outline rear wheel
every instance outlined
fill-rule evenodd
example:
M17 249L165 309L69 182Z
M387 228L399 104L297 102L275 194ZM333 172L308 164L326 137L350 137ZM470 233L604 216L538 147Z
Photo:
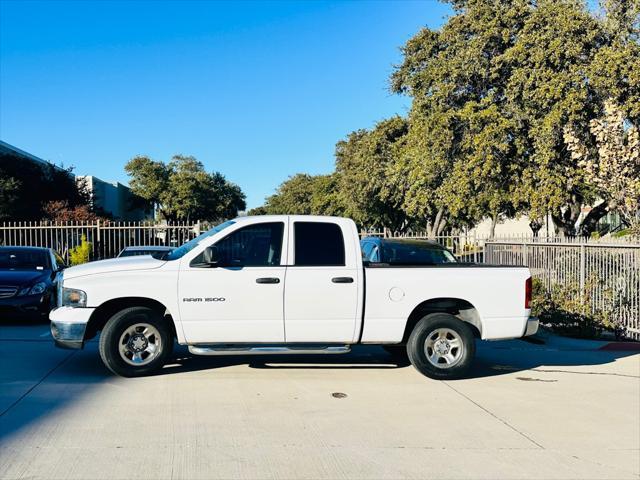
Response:
M105 365L115 374L126 377L131 377L148 375L160 369L172 352L173 344L173 336L167 324L158 312L146 307L131 307L116 313L107 323L100 337L99 348L101 357Z
M433 313L425 316L416 324L407 344L407 351L411 362L419 372L431 378L438 379L455 379L464 376L470 368L475 352L475 342L473 332L467 324L451 314L443 313Z

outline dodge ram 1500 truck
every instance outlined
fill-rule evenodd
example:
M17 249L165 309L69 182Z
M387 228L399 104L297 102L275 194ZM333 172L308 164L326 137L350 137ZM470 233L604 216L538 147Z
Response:
M52 334L58 347L82 348L87 340L100 333L99 351L105 365L116 374L130 377L150 374L163 366L171 355L175 339L196 355L294 354L347 353L353 344L380 344L392 350L402 346L417 371L436 379L458 378L467 372L475 352L475 339L511 339L535 333L539 324L530 315L531 280L528 268L458 263L451 253L427 242L390 242L376 244L376 239L364 239L361 246L356 225L349 218L283 215L247 217L226 221L163 256L137 256L92 262L66 269L59 284L58 305L50 314Z

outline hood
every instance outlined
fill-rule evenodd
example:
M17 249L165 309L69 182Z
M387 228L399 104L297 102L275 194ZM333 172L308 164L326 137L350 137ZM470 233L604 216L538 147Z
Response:
M149 256L134 256L130 257L124 257L98 261L89 262L81 265L71 267L64 270L64 278L69 279L82 276L114 272L142 270L148 270L158 268L166 263L166 261L159 260Z
M15 286L24 286L48 279L51 273L51 270L0 270L0 285Z

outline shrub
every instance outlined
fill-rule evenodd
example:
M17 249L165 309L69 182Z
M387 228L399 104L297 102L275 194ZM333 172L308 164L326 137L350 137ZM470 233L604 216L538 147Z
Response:
M601 336L603 332L608 331L612 332L618 337L622 336L624 329L617 319L615 313L614 295L611 289L605 289L603 307L596 308L592 296L596 285L599 281L595 276L585 282L584 292L580 292L579 284L573 283L566 285L554 285L548 290L540 279L533 279L532 314L538 317L541 324L558 333L581 338L595 338Z
M87 241L86 235L82 235L80 244L73 248L69 250L70 263L72 266L81 264L89 262L92 249L92 243Z

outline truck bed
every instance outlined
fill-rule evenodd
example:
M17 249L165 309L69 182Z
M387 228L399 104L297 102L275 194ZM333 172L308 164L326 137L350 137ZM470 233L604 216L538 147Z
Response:
M525 307L525 284L530 275L528 268L520 266L508 266L456 263L433 265L392 265L379 263L365 265L365 305L361 339L362 343L402 342L408 317L422 302L454 301L465 306L460 313L477 326L481 338L486 339L518 338L524 334L529 311Z

